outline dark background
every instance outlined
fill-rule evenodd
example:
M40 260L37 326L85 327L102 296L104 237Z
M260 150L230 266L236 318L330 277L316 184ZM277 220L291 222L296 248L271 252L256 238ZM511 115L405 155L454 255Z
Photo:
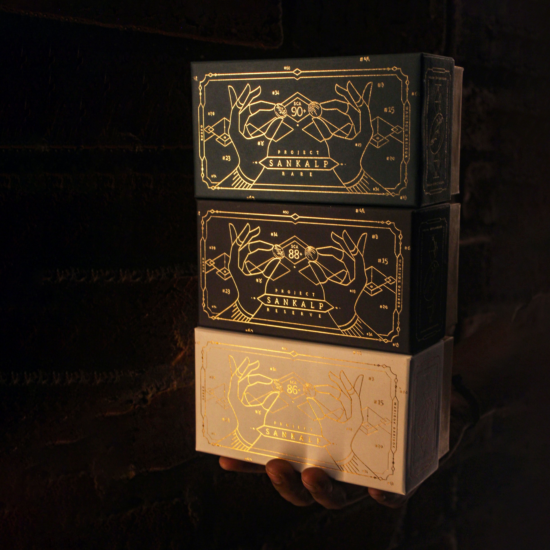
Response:
M476 550L548 547L548 491L550 292L550 223L548 71L548 2L501 0L336 1L320 0L130 1L0 0L0 352L0 548L13 549L339 548ZM194 379L193 336L197 307L190 83L190 61L390 53L421 51L453 56L464 71L461 185L460 316L454 369L482 402L482 420L466 436L452 459L425 483L402 510L389 510L368 499L342 511L294 507L277 496L265 476L248 476L220 471L216 458L194 452Z

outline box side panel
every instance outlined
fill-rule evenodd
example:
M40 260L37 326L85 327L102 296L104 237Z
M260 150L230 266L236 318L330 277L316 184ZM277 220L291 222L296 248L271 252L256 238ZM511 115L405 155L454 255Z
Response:
M229 201L199 201L199 233L201 294L199 304L199 321L200 325L230 330L409 353L410 290L412 223L412 211L403 209L332 207L270 203L248 203Z
M451 194L451 157L453 113L453 81L454 59L429 55L423 55L423 104L422 143L422 205L429 205L449 201Z
M407 454L407 470L406 493L410 492L436 470L438 466L442 379L444 358L443 341L412 358L411 362L409 408Z
M418 206L422 99L421 53L389 56L361 56L334 58L194 63L192 72L196 174L196 196L200 198L400 206Z
M202 350L205 336L198 327L195 330L195 409L196 431L195 436L196 446L196 450L201 451L205 451L204 444L205 440L204 411L202 408L205 402L204 398L206 389L205 372L203 368L202 355Z
M197 450L263 464L274 458L286 459L299 471L312 466L321 467L334 479L404 494L406 425L409 393L409 371L410 356L375 352L221 331L196 328L197 407Z
M451 167L451 195L455 195L460 193L460 163L461 141L462 102L463 78L464 68L455 66L453 76L453 111L452 134L452 143L451 148L452 152Z
M202 220L208 203L200 200L196 200L197 212L197 260L199 283L197 286L199 314L199 324L201 324L201 312L203 312L205 308L205 301L207 300L206 277L206 268L204 264L206 258L205 247L205 239L203 235L204 227Z
M417 351L424 349L440 340L445 335L447 297L449 246L450 204L445 204L416 211L413 218L413 239L415 250L413 254L413 265L411 301L411 337L413 349Z
M453 354L453 347L454 341L452 337L445 337L443 341L443 351L444 355L442 381L441 407L440 420L439 447L439 451L438 455L440 459L449 452L450 423L451 407L452 374Z
M446 325L445 335L449 336L453 335L458 319L458 288L459 266L460 215L461 205L457 203L450 206L449 229L449 240L447 290Z
M203 89L201 82L204 78L206 67L204 63L191 63L192 110L193 134L193 151L194 173L194 188L195 196L198 197L203 193L203 169L201 159L204 159L204 112Z

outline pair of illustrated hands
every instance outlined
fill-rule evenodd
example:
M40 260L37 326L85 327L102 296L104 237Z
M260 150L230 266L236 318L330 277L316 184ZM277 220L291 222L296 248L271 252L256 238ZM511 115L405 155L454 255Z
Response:
M373 82L368 83L360 94L349 80L345 88L336 83L335 92L341 98L326 101L321 103L312 102L308 107L309 114L320 135L327 141L335 137L330 146L330 157L339 164L334 169L344 183L353 180L361 170L362 156L373 134L371 114L369 105ZM260 85L253 89L247 84L239 95L232 85L228 87L231 108L229 130L229 134L239 158L239 171L253 183L257 179L263 168L260 162L266 155L270 141L287 114L286 107L282 104L258 100L262 90Z
M355 314L357 304L361 298L366 282L365 249L367 234L363 233L355 244L346 230L340 236L332 231L331 236L335 246L322 247L317 249L310 248L306 249L306 259L318 282L323 288L325 300L335 307L330 314L339 326L344 326L352 320ZM239 305L252 318L262 304L256 299L264 293L266 280L270 278L284 257L284 251L276 245L260 240L256 240L260 233L260 227L252 229L248 222L239 234L233 224L229 224L231 244L229 264L229 270L237 289ZM336 304L342 301L342 286L355 296L352 308L339 308Z

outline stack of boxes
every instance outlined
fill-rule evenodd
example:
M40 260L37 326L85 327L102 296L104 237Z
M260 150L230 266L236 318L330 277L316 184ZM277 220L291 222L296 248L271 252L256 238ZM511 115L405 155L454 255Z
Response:
M459 215L459 205L450 202L458 187L462 69L456 68L453 59L423 54L211 63L196 63L192 66L197 212L199 248L199 326L196 330L197 450L264 464L273 458L288 459L298 471L315 465L341 481L407 494L437 468L439 458L448 450L452 332L456 322Z

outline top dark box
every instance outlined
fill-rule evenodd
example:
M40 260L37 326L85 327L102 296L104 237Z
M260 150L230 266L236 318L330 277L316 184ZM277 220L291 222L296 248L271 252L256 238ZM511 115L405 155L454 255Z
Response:
M193 63L192 68L195 156L195 190L198 198L299 202L314 202L417 207L448 201L452 193L453 135L458 139L461 78L455 76L454 59L424 54L404 54L335 58Z

